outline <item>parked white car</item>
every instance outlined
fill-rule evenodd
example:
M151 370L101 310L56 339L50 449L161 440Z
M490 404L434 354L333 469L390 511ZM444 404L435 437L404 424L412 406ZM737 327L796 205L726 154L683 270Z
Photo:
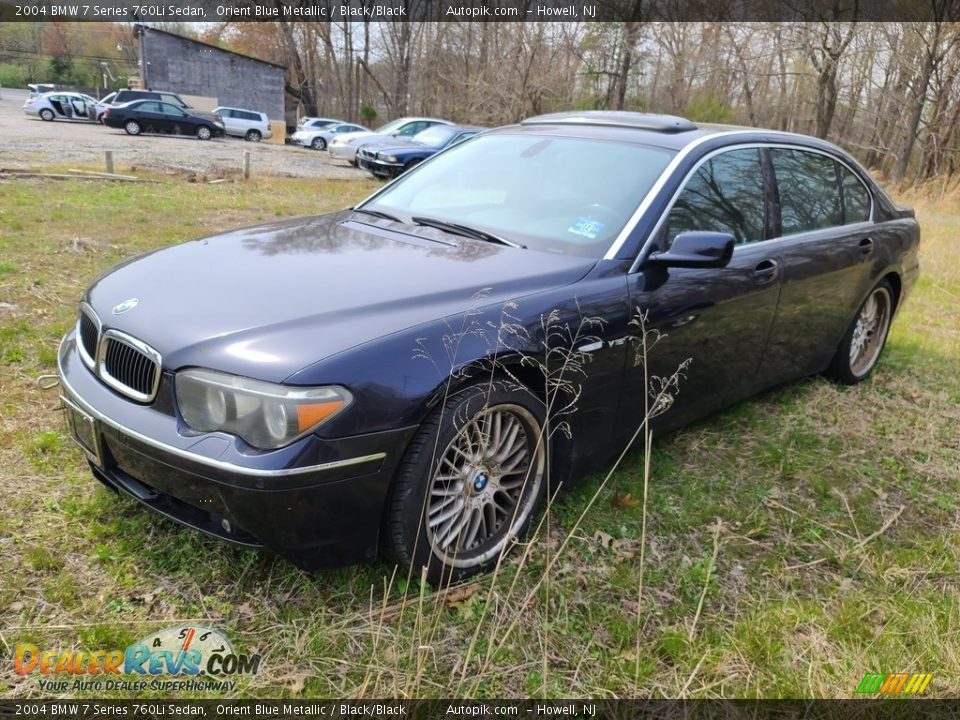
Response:
M97 100L83 93L55 91L32 97L25 101L23 109L27 115L37 116L46 121L52 121L56 119L89 121L89 109L97 105Z
M226 135L241 137L251 142L258 142L264 138L271 138L273 134L268 117L263 113L245 109L222 106L214 109L214 115L219 115L223 122Z
M405 117L390 122L373 131L347 133L339 135L329 144L329 154L336 159L349 160L353 165L357 164L356 156L358 148L368 143L376 143L385 141L393 137L411 137L436 124L453 125L450 121L431 118Z
M333 123L319 128L300 128L291 138L293 143L321 151L326 149L329 143L336 137L345 133L370 132L368 128L350 123Z
M343 123L343 119L316 117L318 116L304 116L298 120L297 125L298 129L305 128L319 128L330 124Z

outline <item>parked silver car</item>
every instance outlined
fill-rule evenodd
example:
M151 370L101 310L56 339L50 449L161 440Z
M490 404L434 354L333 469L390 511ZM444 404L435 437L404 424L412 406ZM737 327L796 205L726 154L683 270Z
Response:
M221 106L214 109L214 114L220 116L224 124L226 135L241 137L252 142L258 142L264 138L271 138L273 134L268 117L264 113L240 108Z
M291 138L293 143L321 151L326 149L329 143L336 137L345 133L370 132L368 128L350 123L333 123L318 128L312 127L299 128Z
M84 94L73 92L54 91L31 97L24 102L23 109L27 115L37 116L46 121L52 121L56 119L88 121L89 117L89 108L96 106L97 102L94 98Z
M393 137L410 137L434 125L440 124L453 125L450 121L430 118L404 117L393 121L382 126L375 131L355 132L338 135L329 145L329 153L333 158L347 160L353 164L357 164L357 151L363 144L383 142Z

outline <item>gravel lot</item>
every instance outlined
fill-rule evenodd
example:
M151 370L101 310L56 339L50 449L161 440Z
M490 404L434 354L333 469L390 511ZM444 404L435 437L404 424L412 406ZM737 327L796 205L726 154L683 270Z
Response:
M115 170L123 173L133 168L172 169L192 172L214 177L224 173L234 173L242 168L244 150L251 151L251 173L295 177L353 179L368 175L339 161L331 161L327 154L292 146L249 143L237 138L225 138L202 141L192 137L161 135L129 136L123 131L92 123L63 121L46 122L25 114L21 108L29 94L26 90L1 89L0 95L0 168L41 168L69 164L104 167L104 150L113 150Z

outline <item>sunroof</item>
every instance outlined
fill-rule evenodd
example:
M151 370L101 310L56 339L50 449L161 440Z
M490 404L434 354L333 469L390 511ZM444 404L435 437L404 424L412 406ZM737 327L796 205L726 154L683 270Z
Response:
M622 111L587 111L583 112L567 112L547 114L522 120L522 125L568 124L605 126L640 129L669 133L678 133L696 130L697 126L687 119L671 115Z

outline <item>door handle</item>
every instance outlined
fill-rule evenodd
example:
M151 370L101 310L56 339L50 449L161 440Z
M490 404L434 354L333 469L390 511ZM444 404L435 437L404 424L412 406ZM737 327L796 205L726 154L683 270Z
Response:
M754 268L752 272L752 277L757 284L766 284L776 279L779 272L779 263L772 259L766 259L759 262Z
M874 245L873 239L868 237L861 240L858 244L859 249L863 255L869 255L873 251Z

